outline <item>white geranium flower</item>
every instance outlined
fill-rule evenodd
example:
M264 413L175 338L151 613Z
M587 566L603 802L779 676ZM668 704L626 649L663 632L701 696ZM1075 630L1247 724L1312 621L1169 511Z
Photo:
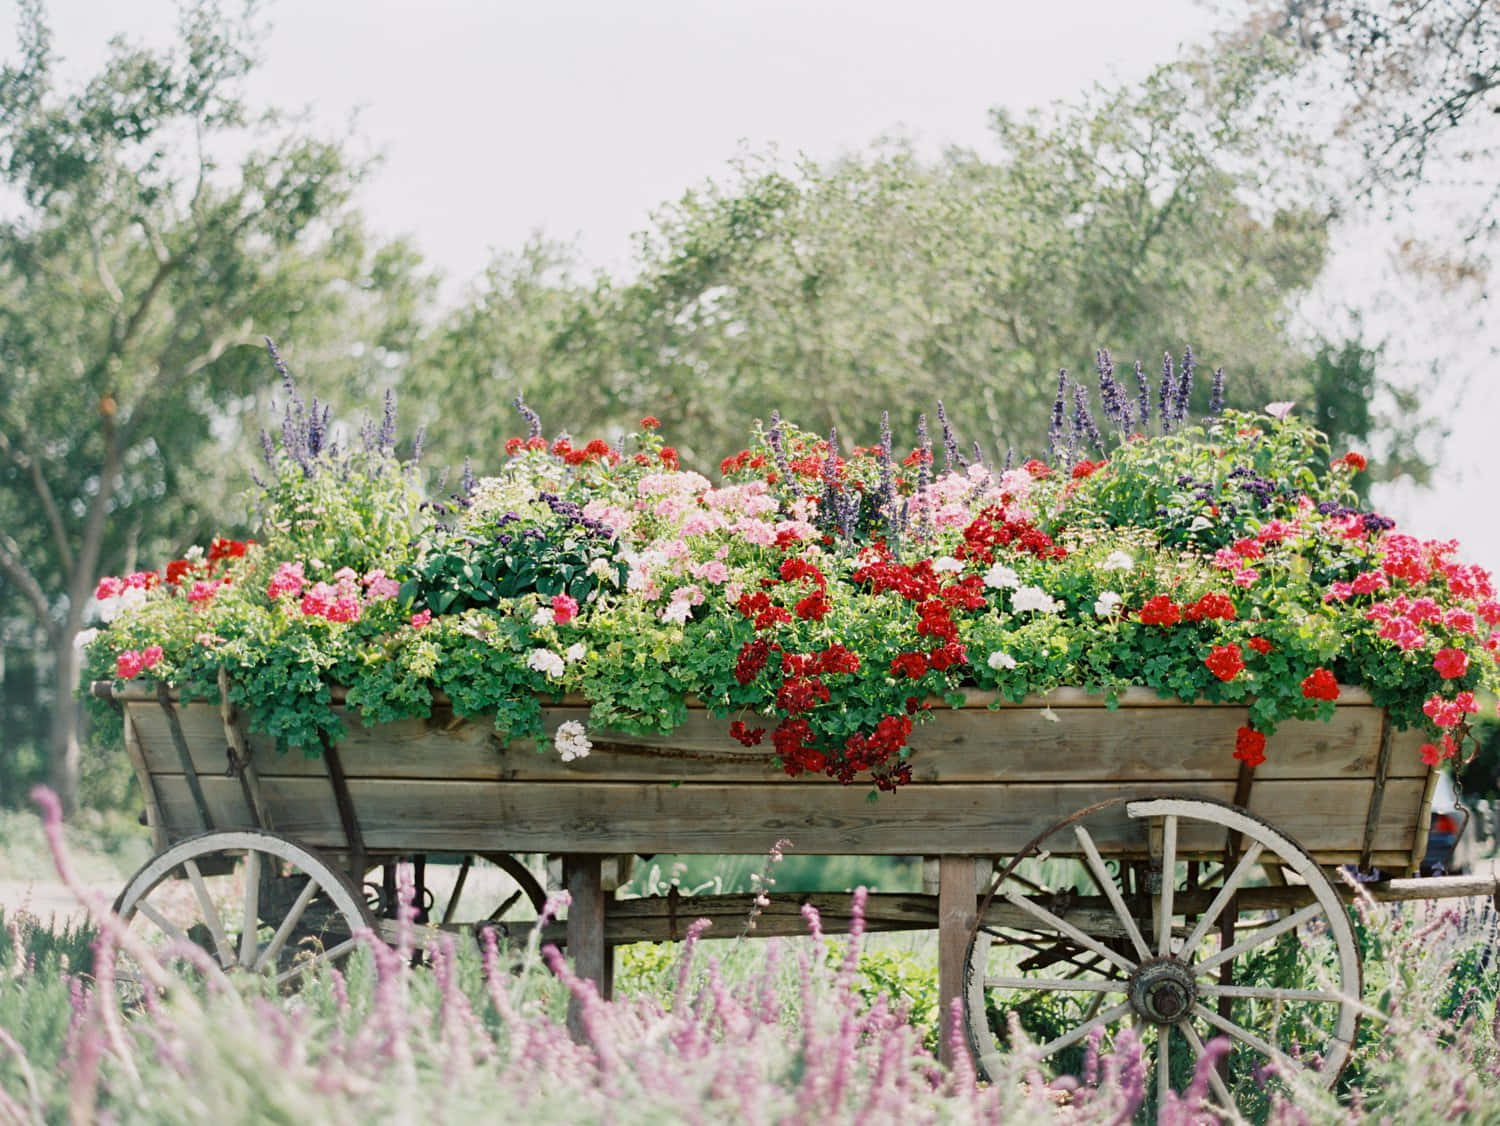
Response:
M555 748L564 762L570 762L578 758L587 757L593 747L587 736L583 724L578 721L569 720L560 724L555 734L554 743Z
M1015 669L1018 663L1014 657L1008 653L996 650L989 655L987 663L993 670L1010 669Z
M581 642L576 642L565 651L564 656L567 663L572 663L581 660L586 656L587 650L585 643Z
M1012 596L1012 608L1015 612L1034 611L1046 613L1059 613L1063 606L1039 587L1027 585L1019 587Z
M549 626L555 624L555 616L553 610L549 607L545 606L536 610L531 619L531 624L535 626Z
M1019 575L1011 568L1000 563L995 563L986 573L984 577L984 584L989 587L997 589L1012 589L1017 588L1021 585Z
M1121 595L1113 591L1104 591L1094 603L1094 611L1100 618L1107 618L1114 614L1123 601Z
M686 599L674 599L660 612L660 619L663 623L672 624L683 624L692 614L692 604Z
M1134 567L1133 557L1123 550L1115 550L1109 554L1099 566L1101 571L1128 571Z
M565 666L563 658L549 649L540 648L534 650L528 655L527 662L529 668L543 673L550 679L560 678L564 674Z
M939 573L957 572L962 570L964 565L961 561L950 556L944 556L933 560L933 570Z

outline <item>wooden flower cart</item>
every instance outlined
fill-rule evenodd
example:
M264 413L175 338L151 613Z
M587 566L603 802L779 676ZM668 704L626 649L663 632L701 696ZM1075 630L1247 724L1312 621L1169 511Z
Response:
M411 860L447 856L458 887L429 921L447 926L498 916L519 899L540 910L544 891L519 856L557 854L572 904L543 937L565 944L578 972L608 989L613 945L676 938L704 915L724 937L741 933L752 902L748 895L615 899L606 876L616 854L756 854L785 837L798 854L901 854L936 858L924 892L871 894L864 912L866 930L936 929L943 1010L959 1001L980 1067L991 1064L1008 1034L1007 1012L1031 1012L1053 1022L1034 1050L1060 1064L1096 1030L1133 1022L1154 1045L1158 1087L1181 1087L1206 1038L1224 1032L1244 1051L1332 1084L1351 1048L1361 993L1360 953L1345 905L1353 893L1341 870L1397 876L1366 885L1378 900L1492 893L1489 879L1408 880L1424 853L1435 774L1419 761L1419 733L1395 731L1365 693L1345 687L1332 722L1286 722L1270 740L1267 762L1251 772L1230 757L1244 708L1163 700L1145 690L1126 690L1115 709L1077 689L998 709L976 692L962 708L940 710L912 736L914 784L872 802L865 787L779 773L763 751L742 748L700 707L670 736L647 738L591 730L592 754L569 763L522 740L505 747L485 723L466 721L437 706L430 718L368 728L347 716L348 737L312 756L278 753L221 704L180 703L168 691L134 684L94 687L123 706L126 745L142 786L157 853L119 895L118 912L206 946L224 969L246 968L287 978L344 951L392 910L392 861ZM805 933L802 904L818 906L825 932L848 930L850 894L771 894L756 919L756 936ZM505 902L471 917L454 907L474 872L489 866L510 878ZM1308 979L1267 981L1267 961L1290 942ZM583 701L566 700L545 710L546 731L588 716ZM172 895L198 913L197 923L175 921L154 898ZM238 871L235 899L225 907L211 874ZM1214 1091L1228 1105L1232 1096L1215 1072ZM361 888L372 871L382 875L371 895Z

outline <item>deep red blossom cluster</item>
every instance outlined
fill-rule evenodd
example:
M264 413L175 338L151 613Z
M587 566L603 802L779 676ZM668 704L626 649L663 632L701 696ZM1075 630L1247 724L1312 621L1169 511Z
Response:
M1301 691L1304 698L1329 701L1337 700L1339 694L1339 687L1336 679L1331 671L1325 668L1319 667L1301 681Z
M955 550L955 557L961 560L977 560L986 564L994 562L994 554L997 548L1004 547L1031 554L1041 560L1066 558L1067 551L1029 521L1009 518L1000 506L988 506L981 510L962 532L963 541Z
M1138 620L1144 625L1172 626L1178 623L1182 616L1182 608L1165 595L1156 595L1146 601L1138 614Z
M1215 676L1222 681L1232 681L1245 668L1241 648L1233 643L1213 647L1204 663Z
M1237 728L1236 747L1233 757L1252 768L1262 764L1265 760L1264 750L1266 743L1266 734L1245 726Z

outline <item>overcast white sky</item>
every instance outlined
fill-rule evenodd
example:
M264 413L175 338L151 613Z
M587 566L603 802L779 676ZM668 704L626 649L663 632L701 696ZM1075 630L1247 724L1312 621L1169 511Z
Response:
M256 103L310 108L321 123L336 127L360 109L360 135L387 159L362 201L379 230L408 234L457 287L478 274L493 249L516 248L533 230L576 242L588 264L618 269L653 207L723 169L740 147L825 158L863 146L884 132L902 133L935 150L948 142L984 147L988 106L1020 108L1072 97L1094 81L1133 80L1207 34L1212 19L1194 0L926 0L332 0L281 0L265 9L271 31L251 89ZM1309 312L1315 324L1347 302L1366 306L1366 334L1392 337L1391 356L1417 361L1440 330L1444 349L1457 346L1471 377L1436 491L1386 490L1379 498L1402 525L1424 535L1458 536L1472 558L1500 571L1500 466L1491 452L1500 440L1500 393L1490 372L1500 338L1475 334L1465 299L1380 306L1368 287L1378 268L1379 231L1343 257L1323 299ZM169 43L177 15L172 0L51 0L49 17L70 73L86 75L101 62L112 33L151 43ZM13 48L13 11L0 13L0 47ZM1191 342L1210 355L1213 342Z

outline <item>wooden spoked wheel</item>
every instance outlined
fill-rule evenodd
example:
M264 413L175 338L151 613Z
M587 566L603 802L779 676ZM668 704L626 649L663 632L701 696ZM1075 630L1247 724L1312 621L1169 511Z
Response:
M1253 1117L1268 1097L1267 1086L1301 1077L1331 1088L1348 1057L1356 1030L1362 985L1358 943L1345 906L1316 862L1297 843L1242 809L1210 800L1166 799L1107 802L1061 822L1000 871L1004 877L969 950L964 1014L979 1067L994 1075L1017 1021L1032 1051L1058 1074L1080 1074L1091 1046L1118 1047L1121 1028L1132 1025L1149 1056L1148 1110L1188 1087L1209 1040L1227 1036L1230 1049L1217 1068L1205 1069L1210 1096L1224 1110Z
M260 830L211 831L182 841L161 852L134 875L116 901L114 910L163 965L184 972L226 979L239 975L261 976L281 988L295 988L314 968L346 958L375 924L349 877L318 854L279 834ZM123 992L140 987L139 969L124 951L115 970Z
M400 893L395 872L401 863L411 864L408 873L420 895L418 918L427 924L450 929L466 928L513 919L533 920L545 907L547 893L535 874L515 855L496 852L465 854L415 855L386 863L365 874L363 885L366 905L379 919L397 918Z
M427 869L427 881L434 898L432 921L445 926L480 925L504 920L519 906L530 907L530 919L539 916L546 902L546 892L536 876L515 856L503 852L464 855L456 866L435 867L430 864Z

